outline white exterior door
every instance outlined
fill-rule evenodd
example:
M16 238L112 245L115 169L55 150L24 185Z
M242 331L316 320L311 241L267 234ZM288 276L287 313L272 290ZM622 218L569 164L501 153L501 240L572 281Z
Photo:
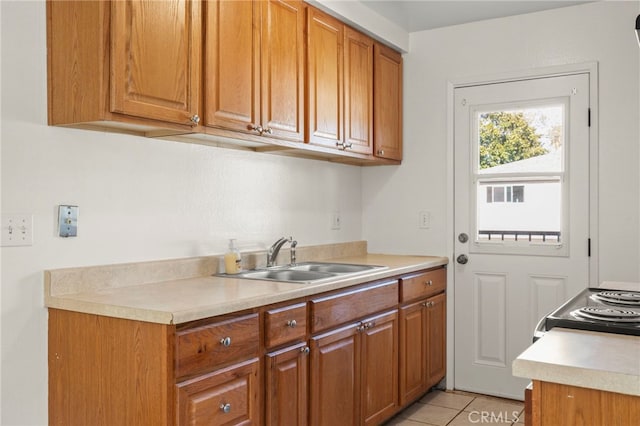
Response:
M455 287L455 366L454 387L458 389L522 400L528 380L512 377L511 362L530 344L534 328L539 319L589 284L589 74L576 74L459 88L455 89L454 179L455 251L453 262Z

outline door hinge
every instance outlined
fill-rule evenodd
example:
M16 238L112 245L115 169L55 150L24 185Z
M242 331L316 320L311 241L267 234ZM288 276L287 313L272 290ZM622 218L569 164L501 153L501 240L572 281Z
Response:
M588 108L588 127L591 127L591 110L592 109Z
M588 257L591 257L591 238L588 238Z

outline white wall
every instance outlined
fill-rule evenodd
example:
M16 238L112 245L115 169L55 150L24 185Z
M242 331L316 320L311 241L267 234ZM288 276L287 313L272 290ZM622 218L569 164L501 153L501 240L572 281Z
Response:
M47 423L47 314L43 304L43 269L185 257L224 252L229 237L238 237L241 248L270 244L282 235L293 235L301 246L361 239L361 170L357 167L147 139L129 136L51 127L46 126L46 31L44 2L3 2L1 6L2 24L2 213L25 212L34 214L34 244L30 247L2 248L1 318L2 344L2 425L41 425ZM73 240L55 237L56 207L65 203L80 205L79 236ZM331 216L334 209L342 213L342 230L331 231Z
M633 34L634 19L640 12L640 1L612 2L607 1L414 33L410 36L410 52L404 56L404 143L405 153L402 167L363 169L363 237L369 241L369 250L447 255L448 239L447 228L453 222L447 211L450 194L446 190L446 179L453 163L447 153L449 137L447 83L536 68L595 61L599 62L599 152L600 276L600 280L640 280L640 191L639 160L640 84L639 49ZM418 212L422 210L431 211L431 229L418 229Z
M405 160L401 167L359 168L124 136L46 126L46 47L44 2L1 2L2 46L2 213L23 212L34 213L35 239L33 247L2 248L1 294L2 392L1 425L37 425L47 423L46 311L43 306L42 270L51 268L183 257L223 252L226 238L234 236L247 246L266 244L285 234L293 234L302 245L368 239L370 251L446 255L448 241L447 192L446 182L450 164L447 155L447 82L509 71L598 60L600 64L600 184L601 279L639 279L640 200L639 151L639 51L632 34L633 21L640 10L639 2L604 2L411 34L409 54L405 56ZM56 206L64 202L80 205L79 238L60 239L54 235ZM418 231L418 211L431 211L431 229ZM331 212L337 209L342 212L343 226L341 231L330 231ZM500 42L500 50L487 48Z

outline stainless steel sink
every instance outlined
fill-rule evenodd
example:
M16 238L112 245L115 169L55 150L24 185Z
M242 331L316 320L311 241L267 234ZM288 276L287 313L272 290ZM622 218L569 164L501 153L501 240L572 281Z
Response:
M282 281L299 282L311 282L333 277L335 276L335 274L323 272L299 270L283 269L276 270L265 270L249 271L235 275L239 278Z
M385 269L385 266L320 262L306 262L294 265L283 266L265 269L250 270L235 274L219 274L218 276L234 278L257 280L277 281L306 284L317 282L350 275L355 275L377 269Z
M291 270L304 271L313 271L335 273L340 274L344 274L361 272L383 268L383 267L375 265L349 264L317 262L316 262L307 262L299 264L290 267Z

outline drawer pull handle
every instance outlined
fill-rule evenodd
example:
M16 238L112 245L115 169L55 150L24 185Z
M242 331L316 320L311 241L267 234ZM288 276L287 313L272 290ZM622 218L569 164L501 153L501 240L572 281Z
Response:
M297 326L297 321L295 320L291 320L287 321L286 325L289 327L294 328Z
M425 285L430 286L431 286L433 285L433 281L431 280L427 280L429 281L425 282Z
M221 338L220 342L223 346L228 347L231 345L231 339L230 337L226 337L222 339Z
M306 355L307 354L309 354L310 350L310 348L305 346L305 347L300 348L300 352Z
M225 404L221 404L220 407L221 411L224 413L229 413L231 410L231 404L229 403Z

